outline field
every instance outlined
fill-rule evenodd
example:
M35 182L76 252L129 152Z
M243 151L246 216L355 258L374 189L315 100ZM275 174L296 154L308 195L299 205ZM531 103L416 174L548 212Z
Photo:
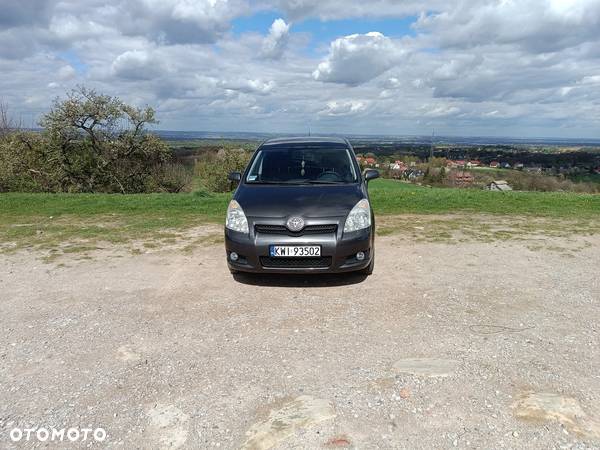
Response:
M101 194L0 194L0 242L5 250L34 247L53 248L66 243L81 249L92 248L100 242L121 243L147 239L173 241L182 232L203 224L222 224L230 194L191 194L110 195ZM374 210L378 216L470 214L499 216L540 217L582 222L587 225L600 217L600 196L581 194L524 192L496 193L477 190L429 188L388 180L375 180L369 188Z

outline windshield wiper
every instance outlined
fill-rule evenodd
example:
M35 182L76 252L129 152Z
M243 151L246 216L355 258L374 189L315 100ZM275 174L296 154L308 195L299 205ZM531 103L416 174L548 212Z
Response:
M345 182L341 181L331 181L313 180L309 180L305 182L309 184L342 184Z
M314 180L301 180L297 181L248 181L247 184L254 184L258 185L262 184L267 185L300 185L321 184L328 184L326 185L335 184L344 184L344 182L336 181Z
M261 185L259 184L272 185L293 185L306 184L303 182L299 182L279 181L249 181L246 183L251 184L256 184Z

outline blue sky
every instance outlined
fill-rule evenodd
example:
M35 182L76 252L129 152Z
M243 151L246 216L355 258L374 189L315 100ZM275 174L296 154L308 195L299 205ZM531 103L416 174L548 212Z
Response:
M317 18L301 19L290 23L294 33L304 33L310 37L310 42L305 51L314 54L321 53L326 50L330 42L350 34L364 34L370 32L379 32L391 38L400 38L404 36L415 36L415 31L411 26L418 19L414 16L402 18L375 18L323 20ZM232 22L232 30L234 34L239 35L245 33L264 33L276 19L280 18L284 15L279 11L262 11L252 15L239 17Z
M64 59L70 66L74 68L76 72L82 75L87 71L88 67L79 57L74 50L66 50L68 51L61 52L57 54L58 57Z
M478 135L600 138L600 2L596 0L463 0L459 3L442 0L164 0L94 0L41 0L34 2L4 2L0 22L0 100L17 117L40 117L57 97L64 97L70 89L83 85L120 98L134 105L155 107L162 130L253 131L304 133L310 127L314 133L417 134Z

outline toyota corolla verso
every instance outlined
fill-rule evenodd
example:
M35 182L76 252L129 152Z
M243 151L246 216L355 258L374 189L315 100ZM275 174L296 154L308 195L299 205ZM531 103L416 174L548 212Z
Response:
M267 140L254 153L244 173L235 172L228 175L231 180L239 183L227 210L225 230L225 242L228 266L232 272L289 273L345 272L358 271L370 275L374 267L374 216L370 205L367 188L368 181L379 176L377 170L367 170L362 175L352 147L347 140L336 138L292 138Z

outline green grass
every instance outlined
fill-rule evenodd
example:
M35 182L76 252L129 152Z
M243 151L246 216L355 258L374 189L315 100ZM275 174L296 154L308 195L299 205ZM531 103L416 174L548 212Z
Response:
M153 242L171 242L179 237L177 233L194 226L210 223L222 223L230 194L214 194L207 197L193 194L142 194L138 195L78 194L32 194L10 193L0 195L0 243L7 249L34 247L45 248L55 248L66 243L76 248L104 241L115 243L149 240ZM426 188L390 180L375 180L369 188L374 211L379 215L470 213L546 217L595 220L600 218L600 196L582 194L525 192L500 193L462 189Z
M439 214L464 212L490 214L527 215L566 218L600 216L600 196L596 195L555 192L511 192L503 193L472 189L429 188L388 180L376 180L371 187L370 194L374 210L379 214L400 214L404 213L421 214Z
M93 242L103 241L115 243L149 239L166 242L178 238L177 232L194 226L222 221L230 194L214 194L208 197L186 194L111 195L105 194L28 194L0 194L0 243L13 243L6 249L16 249L26 247L54 248L64 243Z

